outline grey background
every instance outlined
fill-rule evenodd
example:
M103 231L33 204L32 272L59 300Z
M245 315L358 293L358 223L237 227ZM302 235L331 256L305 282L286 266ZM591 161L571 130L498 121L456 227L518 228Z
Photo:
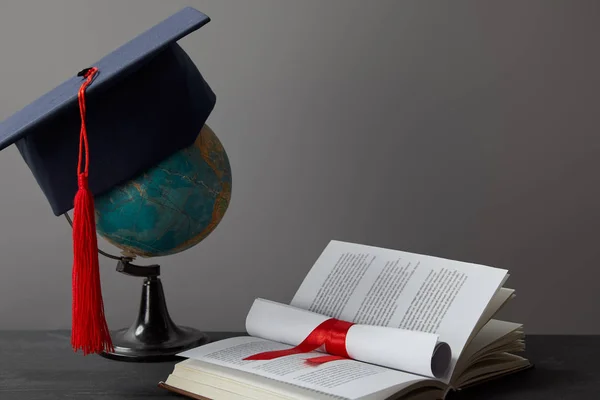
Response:
M503 317L525 323L529 333L600 333L598 312L600 194L598 188L600 61L598 49L600 7L597 1L306 1L161 1L1 0L0 5L0 118L5 118L90 63L186 5L193 5L213 18L213 22L180 42L194 59L219 97L217 107L208 121L228 150L233 170L233 200L223 222L209 238L189 251L156 261L162 263L170 311L177 322L209 330L242 330L246 313L255 296L288 302L328 240L335 238L480 263L511 269L510 286L518 290L518 299L503 312ZM71 233L63 219L54 217L46 201L16 149L12 146L0 156L0 328L68 328L70 324ZM131 324L138 305L141 281L116 274L113 263L102 259L102 281L110 327L116 328Z

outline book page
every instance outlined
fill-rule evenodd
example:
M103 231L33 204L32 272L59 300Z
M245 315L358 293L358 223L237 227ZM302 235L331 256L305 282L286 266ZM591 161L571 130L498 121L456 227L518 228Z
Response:
M484 326L465 350L463 355L467 358L472 356L486 347L504 338L509 337L510 334L523 328L522 324L515 323L497 320L492 319Z
M345 348L351 358L356 360L430 377L440 377L444 375L450 365L451 357L449 346L445 343L439 342L437 334L386 327L355 324L349 328L346 334ZM246 332L251 336L296 346L303 342L319 325L330 318L325 316L287 305L263 299L256 299L253 304L246 318ZM319 351L329 352L328 348L319 348Z
M390 389L396 391L420 381L426 381L423 377L352 360L341 360L319 365L313 365L305 362L306 358L323 355L317 352L297 354L266 361L244 361L245 357L261 352L287 349L292 346L253 337L245 336L218 341L183 352L180 356L241 371L312 390L318 393L350 399L357 399ZM245 384L253 384L254 380L248 379ZM193 368L193 361L186 366Z
M412 253L338 241L331 241L316 262L293 298L291 305L331 317L362 324L393 327L437 334L440 340L449 344L452 351L452 361L449 371L442 380L448 383L458 359L488 304L507 277L507 270Z
M514 289L507 288L501 287L495 294L488 304L487 308L484 311L474 330L470 339L471 340L477 335L480 330L505 306L508 301L512 299L516 296ZM470 340L467 344L467 348L469 346Z
M519 340L520 336L512 334L520 331L524 327L520 324L492 319L482 328L464 350L460 360L456 365L452 383L457 380L461 379L461 374L468 368L471 363L475 361L476 356L487 347L497 342L509 342Z

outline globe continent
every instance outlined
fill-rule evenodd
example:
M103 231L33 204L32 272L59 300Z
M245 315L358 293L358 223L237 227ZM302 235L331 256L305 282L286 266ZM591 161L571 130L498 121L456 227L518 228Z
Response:
M189 248L200 242L214 230L224 216L230 202L232 183L230 164L226 153L221 143L212 130L205 125L193 145L176 153L134 179L95 199L96 223L98 234L128 254L144 257L163 256L180 252Z

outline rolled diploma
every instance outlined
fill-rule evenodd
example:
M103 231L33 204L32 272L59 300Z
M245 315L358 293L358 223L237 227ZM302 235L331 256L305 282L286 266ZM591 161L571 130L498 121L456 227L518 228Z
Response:
M451 358L451 351L448 343L440 342L438 335L429 333L405 330L397 328L354 324L349 330L346 339L346 349L351 359L426 376L440 378L444 376L450 364ZM246 329L249 335L294 346L300 344L316 327L330 317L325 316L291 306L262 299L256 299L253 304L246 318Z

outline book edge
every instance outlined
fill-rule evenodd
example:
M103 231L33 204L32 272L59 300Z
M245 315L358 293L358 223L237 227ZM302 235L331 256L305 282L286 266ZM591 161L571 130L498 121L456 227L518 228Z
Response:
M158 387L166 390L170 392L198 400L214 400L209 398L192 393L176 387L168 384L163 381L158 382Z
M527 358L528 364L523 367L494 375L480 380L467 385L456 388L452 388L452 391L459 392L488 383L494 381L503 379L503 378L511 376L525 371L530 370L535 368L535 364L528 359Z

